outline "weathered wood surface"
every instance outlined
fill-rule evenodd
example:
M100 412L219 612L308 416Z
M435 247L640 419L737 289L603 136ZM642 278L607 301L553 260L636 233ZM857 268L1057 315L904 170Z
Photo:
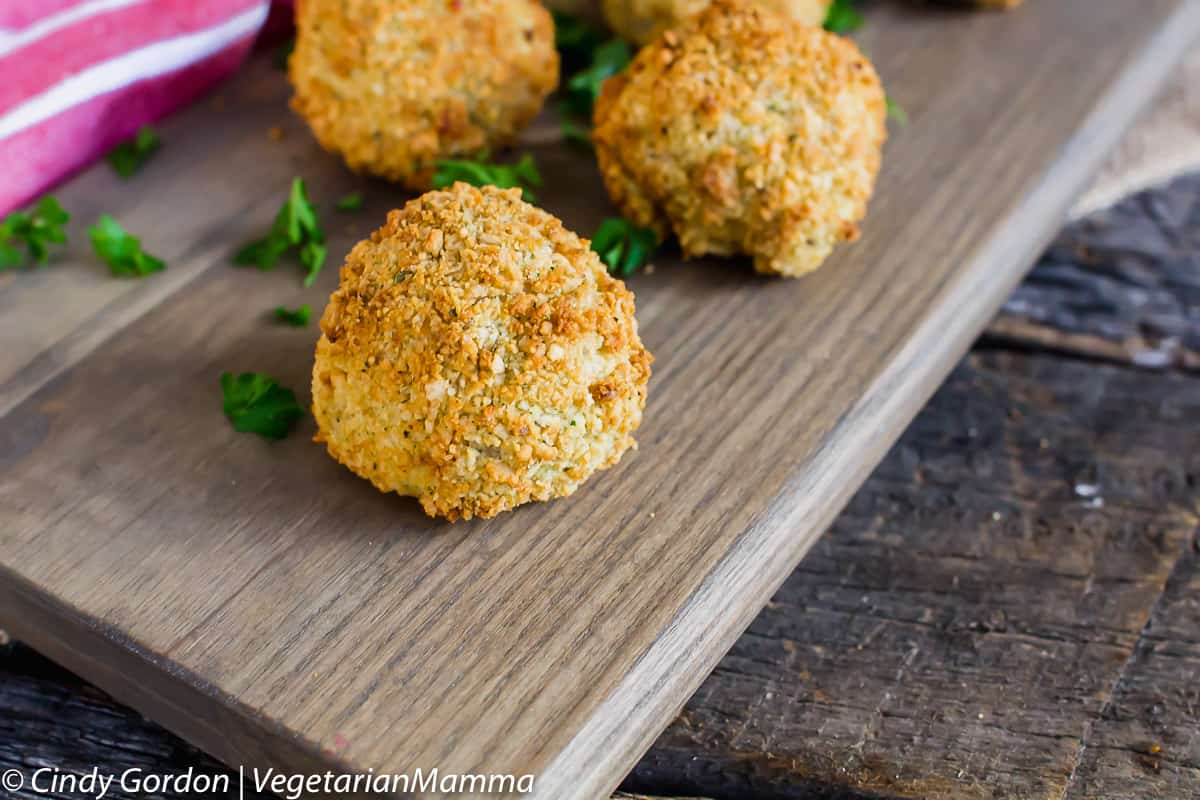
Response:
M1197 533L1200 467L1200 380L1035 356L988 353L974 355L953 375L827 534L821 539L625 783L640 790L801 798L818 788L841 787L901 797L1057 798L1074 796L1067 787L1090 778L1080 761L1139 667L1134 654L1169 575ZM1174 776L1176 790L1193 784L1198 721L1183 722L1194 709L1196 662L1168 662L1171 716L1161 720L1180 727L1173 747L1193 772ZM1113 739L1130 732L1115 724Z
M894 138L866 238L809 280L792 283L758 281L724 263L660 269L635 281L645 339L660 358L641 451L568 501L520 511L493 522L447 528L428 524L409 503L379 496L298 436L274 448L230 432L219 417L214 377L223 369L271 369L292 386L305 386L312 339L262 324L266 309L293 300L290 279L227 269L233 244L266 226L289 176L303 170L318 197L334 197L352 181L288 121L284 144L271 149L263 120L283 110L279 82L243 80L215 130L198 111L167 128L174 140L134 200L116 198L95 170L63 194L76 211L120 201L122 220L176 266L161 281L76 287L53 271L15 276L4 288L4 303L29 315L63 306L61 326L5 315L0 322L32 331L7 351L0 386L3 481L0 485L0 612L15 633L229 761L306 768L321 766L535 772L544 797L592 797L616 783L817 536L984 323L1129 116L1192 38L1200 8L1186 0L1064 0L1009 17L975 18L893 6L880 9L863 39L915 120ZM606 214L586 159L549 145L538 152L550 180L542 201L584 232ZM398 196L375 185L368 212L330 242L338 253ZM96 269L77 249L66 275Z
M909 796L919 787L930 797L958 797L1000 778L1019 776L1030 797L1103 798L1185 797L1200 780L1200 575L1195 418L1200 414L1200 376L1173 377L1052 357L986 353L967 361L919 417L851 505L625 783L629 789L734 798ZM0 769L50 763L66 769L222 770L221 765L18 645L0 652ZM1127 252L1152 252L1157 241L1186 237L1188 214L1159 215L1155 209L1200 201L1200 179L1188 178L1129 202L1118 213L1071 225L1041 262L1016 294L1038 291L1042 272L1078 251L1092 254L1087 264L1073 263L1080 277L1110 274ZM1140 280L1160 286L1178 261L1172 254L1148 255ZM1071 292L1046 295L1050 322L1070 318ZM883 786L895 764L912 764L923 780ZM838 730L864 737L862 749L838 760ZM1181 307L1186 280L1168 287L1165 306ZM1001 691L1005 715L977 716ZM931 713L915 723L897 715L916 706ZM1109 231L1100 221L1125 218L1125 227ZM1054 347L1069 354L1075 341L1067 338ZM1113 631L1109 607L1125 623ZM949 676L969 676L966 692ZM945 747L950 732L964 743ZM947 711L967 719L937 720ZM868 713L886 695L878 717ZM1046 652L1064 657L1048 666Z
M1200 372L1200 174L1180 178L1161 190L1137 195L1066 228L1008 301L987 332L994 341L1089 354L1101 359L1131 362L1147 368L1177 367Z

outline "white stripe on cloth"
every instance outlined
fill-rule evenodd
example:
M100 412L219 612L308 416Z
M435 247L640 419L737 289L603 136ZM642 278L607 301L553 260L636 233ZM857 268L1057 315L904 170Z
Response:
M202 60L221 51L234 42L259 30L267 17L269 2L265 1L211 28L158 42L99 63L67 78L38 95L30 98L0 117L0 140L53 117L66 110L106 93L118 90L142 80L166 74Z
M146 0L90 0L62 10L55 14L44 18L21 30L14 31L0 29L0 58L42 38L55 31L96 15L128 6L146 2Z

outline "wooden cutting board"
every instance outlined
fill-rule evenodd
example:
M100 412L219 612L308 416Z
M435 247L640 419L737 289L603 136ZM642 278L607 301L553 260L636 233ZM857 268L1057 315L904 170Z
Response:
M336 259L311 291L301 288L299 267L264 273L230 267L230 252L268 227L293 175L304 175L321 206L336 257L408 197L397 188L356 178L320 150L286 108L286 81L264 61L164 127L164 150L133 180L123 184L100 165L58 192L77 220L67 256L45 269L0 277L0 625L230 764L281 769L535 773L537 798L597 798L611 790L811 545L1004 299L1104 155L1200 31L1200 3L1189 0L1035 0L1014 14L967 14L894 3L873 5L860 39L912 120L894 133L862 241L843 249L819 272L798 282L760 278L738 260L681 263L671 250L632 280L644 341L657 358L639 449L568 499L523 508L493 520L449 525L426 519L413 500L381 495L311 443L312 422L280 444L233 432L221 413L218 373L262 369L306 395L316 330L273 326L269 309L308 301L319 309L336 282ZM585 235L611 213L590 158L556 142L549 116L526 138L547 179L541 203ZM169 271L137 282L112 279L89 253L82 227L109 211L170 263ZM354 188L366 192L367 208L353 216L333 213L333 199Z

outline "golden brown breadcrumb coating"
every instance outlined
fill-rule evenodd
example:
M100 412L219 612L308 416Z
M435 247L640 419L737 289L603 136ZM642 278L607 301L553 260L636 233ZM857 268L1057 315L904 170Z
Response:
M555 217L520 200L520 190L480 189L456 182L450 189L427 193L388 215L386 224L351 250L323 316L313 373L313 412L330 455L383 490L417 497L427 513L450 519L488 517L526 502L570 495L591 473L614 464L634 442L632 434L642 419L651 358L638 337L633 294L607 273L594 252Z
M700 11L708 5L709 0L602 0L602 8L606 20L615 33L624 38L639 44L645 44L667 28L675 27L687 18ZM832 0L754 0L762 7L807 25L820 27L823 23Z
M855 239L879 168L886 131L886 105L883 89L872 65L851 40L783 18L746 3L716 0L705 10L643 48L628 69L605 82L594 113L596 151L605 184L615 204L631 222L655 228L661 238L673 231L686 255L747 253L758 271L796 277L819 267L837 243Z
M520 130L536 115L559 78L552 17L536 0L299 0L296 13L296 47L289 61L289 73L295 92L291 105L308 123L323 148L341 154L351 169L398 181L418 190L428 188L436 159L472 155L510 145Z

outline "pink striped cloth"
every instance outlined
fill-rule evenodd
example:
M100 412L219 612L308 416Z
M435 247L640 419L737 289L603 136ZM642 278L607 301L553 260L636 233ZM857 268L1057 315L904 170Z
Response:
M0 214L17 208L133 135L140 126L154 121L190 101L237 68L267 20L271 0L0 0Z

